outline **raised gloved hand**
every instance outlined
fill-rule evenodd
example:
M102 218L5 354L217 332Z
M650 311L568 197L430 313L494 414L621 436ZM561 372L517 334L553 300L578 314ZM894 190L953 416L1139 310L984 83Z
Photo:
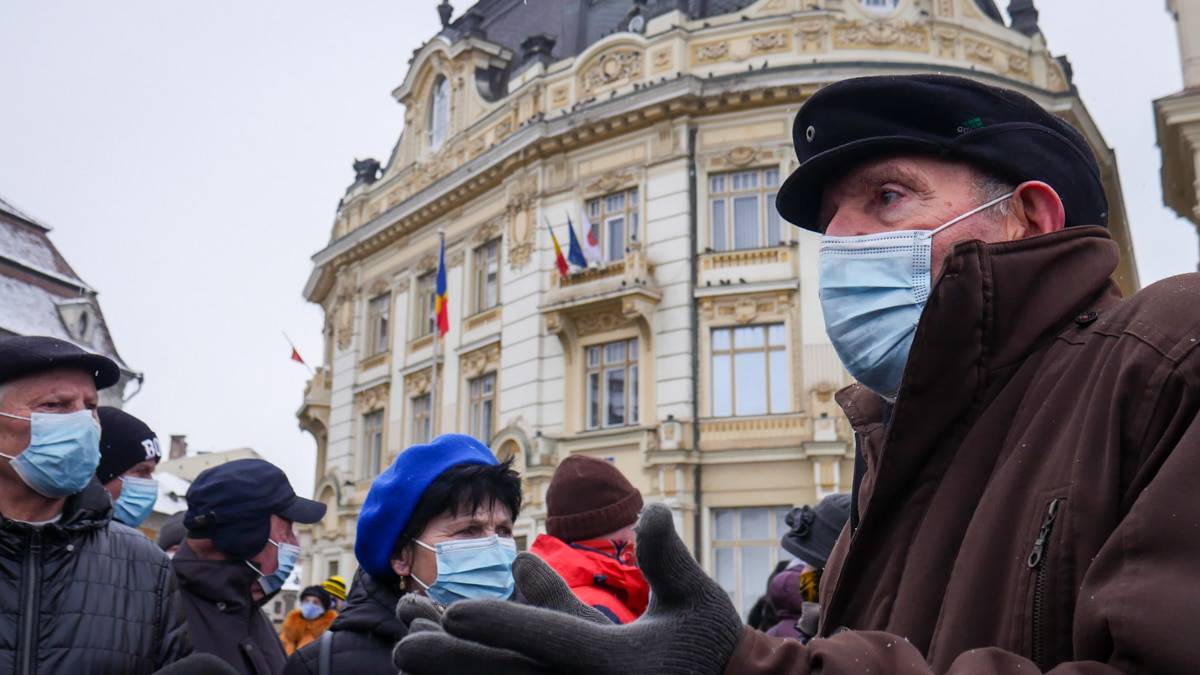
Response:
M420 632L400 641L395 654L398 667L414 675L454 672L484 672L511 675L555 672L588 673L598 675L641 673L660 675L716 675L722 672L744 627L726 592L704 574L674 531L671 511L662 505L647 506L638 527L637 551L639 564L651 587L651 602L645 615L629 625L605 625L555 611L490 600L460 601L447 610L442 619L444 633Z

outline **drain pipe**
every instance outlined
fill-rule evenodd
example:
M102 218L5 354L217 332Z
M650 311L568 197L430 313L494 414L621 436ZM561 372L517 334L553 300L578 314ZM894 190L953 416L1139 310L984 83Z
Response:
M696 147L697 128L689 121L687 151L689 215L689 236L688 240L690 267L690 331L692 363L692 451L696 461L693 467L693 492L694 496L693 539L696 560L703 566L702 517L702 466L700 460L700 406L699 402L700 388L700 352L699 301L695 294L698 284L698 221Z

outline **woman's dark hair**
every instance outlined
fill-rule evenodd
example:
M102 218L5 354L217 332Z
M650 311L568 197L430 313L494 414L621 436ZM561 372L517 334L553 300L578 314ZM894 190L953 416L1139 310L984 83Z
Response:
M496 465L464 464L451 467L435 479L423 493L414 510L392 553L392 558L396 557L419 536L434 517L447 512L454 516L465 513L472 514L485 506L489 508L498 503L508 508L514 521L518 517L522 503L521 482L519 474L511 468L512 458Z

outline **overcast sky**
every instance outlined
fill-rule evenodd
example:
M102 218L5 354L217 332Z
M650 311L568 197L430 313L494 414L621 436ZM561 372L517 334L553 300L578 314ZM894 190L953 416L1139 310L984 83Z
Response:
M214 450L249 445L286 469L300 492L311 491L315 443L298 429L295 415L308 373L292 361L281 331L288 331L305 358L317 365L321 354L321 311L301 298L312 254L326 244L337 201L352 178L352 159L373 156L385 161L402 127L403 111L389 94L403 79L411 53L438 29L435 0L255 1L112 0L108 1L8 0L0 3L0 195L54 228L52 239L80 275L101 293L102 308L124 360L146 374L145 390L127 406L162 435L186 433L193 448ZM1195 229L1162 207L1151 101L1181 88L1175 29L1162 3L1121 0L1043 0L1041 26L1053 51L1070 56L1082 97L1117 155L1143 283L1197 269Z

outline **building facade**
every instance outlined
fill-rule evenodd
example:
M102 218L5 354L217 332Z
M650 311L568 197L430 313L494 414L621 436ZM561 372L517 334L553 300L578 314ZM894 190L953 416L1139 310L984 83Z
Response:
M1175 20L1182 67L1183 90L1154 101L1157 137L1162 154L1161 178L1165 205L1200 228L1200 0L1167 0L1167 9Z
M328 246L319 252L304 294L325 309L325 364L309 383L297 417L317 440L316 498L329 506L325 520L303 532L308 581L354 571L355 519L372 479L405 447L449 430L475 434L524 476L526 504L516 530L522 546L544 529L546 487L558 461L578 452L611 460L652 500L671 506L681 536L744 612L763 591L768 573L786 555L778 546L788 509L851 487L854 441L832 394L849 381L825 335L817 294L818 237L782 222L772 206L779 182L796 166L790 123L801 103L824 84L856 75L948 71L1019 89L1079 127L1097 152L1111 203L1111 228L1125 258L1116 278L1129 291L1137 281L1114 158L1072 86L1069 65L1048 53L1031 4L1017 2L1008 26L991 0L873 0L643 1L483 0L453 22L443 1L444 30L417 51L395 97L405 108L405 129L385 167L372 160L356 161L356 180L340 203ZM563 278L556 272L549 228L566 249L568 223L593 233L600 260ZM445 234L451 321L435 361L432 312L439 232Z
M121 377L117 384L99 392L101 405L119 407L140 389L143 375L128 366L119 355L98 302L98 293L81 279L54 245L49 236L50 228L6 201L0 198L0 335L44 335L71 342L89 351L107 356L120 367ZM130 382L138 385L128 392Z

